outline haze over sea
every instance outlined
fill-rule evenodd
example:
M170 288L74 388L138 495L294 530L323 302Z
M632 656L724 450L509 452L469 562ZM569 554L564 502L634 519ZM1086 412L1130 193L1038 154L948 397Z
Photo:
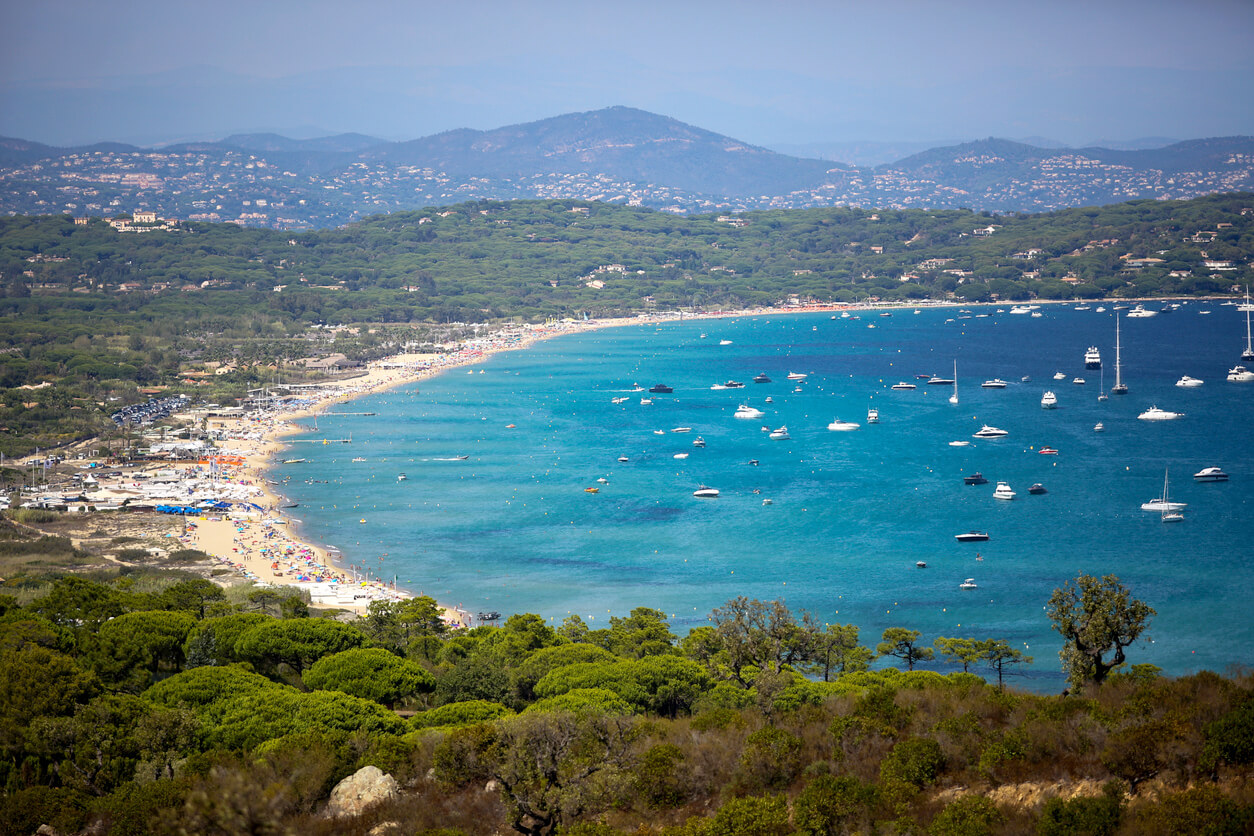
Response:
M1194 301L1150 319L1120 319L1125 396L1097 397L1114 383L1115 311L1046 304L1037 318L995 308L903 310L844 319L818 313L624 326L560 337L413 385L365 397L336 409L378 412L374 417L322 417L306 438L352 437L352 445L299 444L307 463L277 466L304 536L341 548L345 562L469 611L534 612L557 624L574 612L595 629L641 605L664 610L677 633L705 623L711 610L737 595L784 600L793 611L810 610L821 622L857 624L871 647L889 625L921 630L926 644L939 636L1001 638L1036 658L1021 684L1038 691L1060 690L1059 642L1043 609L1052 590L1081 573L1113 574L1158 612L1148 636L1130 652L1130 662L1154 663L1173 675L1250 663L1254 637L1254 459L1248 450L1254 422L1254 384L1225 381L1245 342L1245 317L1231 305ZM1171 499L1188 502L1183 523L1167 524L1139 504L1160 495L1169 469ZM959 404L948 403L953 387L929 385L915 375L951 376L956 360ZM1153 422L1136 419L1151 404L1186 414L1181 420ZM1214 464L1232 476L1228 483L1195 483L1191 474ZM644 406L633 388L661 382L675 388ZM1105 369L1086 372L1082 358L1088 345L1100 347ZM765 411L761 421L732 418L741 402ZM953 535L974 529L990 533L986 543L958 543ZM983 423L1006 429L1005 439L972 439ZM1009 503L991 496L999 479L1019 494ZM834 417L862 424L853 433L826 430ZM783 425L792 440L771 440L763 428ZM720 489L717 500L692 497L702 484ZM1173 385L1185 373L1206 382L1196 389ZM962 477L979 470L990 482L966 487ZM1057 392L1058 409L1040 408L1046 389ZM730 379L747 383L744 389L711 390ZM1008 381L1006 389L980 388L991 377ZM919 384L913 392L889 389L900 380ZM879 408L879 424L865 422L871 406ZM790 371L809 375L799 384L784 379ZM1028 486L1040 482L1049 492L1029 496ZM978 590L958 589L964 578L975 578ZM749 382L764 371L772 383Z

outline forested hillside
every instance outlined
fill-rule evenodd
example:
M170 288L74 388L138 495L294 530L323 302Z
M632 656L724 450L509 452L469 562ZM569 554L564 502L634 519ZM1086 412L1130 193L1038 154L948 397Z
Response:
M470 834L724 836L867 833L994 834L1240 834L1254 822L1249 768L1254 759L1254 703L1249 676L1222 677L1207 671L1172 681L1145 665L1099 676L1091 662L1071 656L1074 692L1060 697L1021 693L998 682L1025 659L997 639L922 636L906 627L889 629L873 649L854 625L824 625L779 603L734 599L681 640L661 612L642 606L593 630L576 615L557 625L530 614L513 615L502 625L451 632L430 598L374 603L366 616L345 622L311 611L295 590L241 589L229 594L204 578L153 575L132 567L111 575L12 578L0 602L0 835L28 836L44 823L63 833ZM365 813L328 819L322 812L335 783L367 765L395 776L399 788ZM0 543L8 556L76 550L53 536L35 540L0 519ZM1117 624L1103 624L1084 634L1085 648L1106 647ZM867 669L878 656L900 666ZM47 512L31 522L56 525Z

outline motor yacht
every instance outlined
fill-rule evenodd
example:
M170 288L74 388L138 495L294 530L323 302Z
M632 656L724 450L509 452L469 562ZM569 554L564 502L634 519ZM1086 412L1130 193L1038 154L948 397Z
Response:
M946 378L938 375L936 376L931 376L927 381L928 385L953 385L955 381L954 378Z
M785 425L769 432L769 438L773 440L788 440L791 438Z
M1076 376L1078 377L1073 378L1072 383L1078 385L1084 385L1086 382L1084 378Z
M1064 380L1066 376L1064 372L1058 371L1053 375L1053 379L1058 380Z
M649 393L673 393L673 388L667 385L658 383L648 389Z
M701 487L694 491L693 496L700 498L717 498L719 495L719 490L702 485Z
M1057 405L1057 398L1054 392L1050 391L1045 391L1041 399L1041 407L1045 409L1054 409Z
M827 425L827 429L833 431L850 431L859 429L860 425L855 422L851 422L843 421L837 418Z
M902 381L891 386L890 388L894 390L913 390L917 388L916 385L911 383Z
M772 382L770 378L764 373L760 373L753 378L753 382L756 384L768 383Z
M868 424L874 424L879 422L879 413L877 408L872 407L868 409L866 420Z
M1008 431L987 425L983 425L980 430L973 434L973 437L984 439L1003 437L1009 435Z
M807 375L803 373L790 372L785 378L792 381L802 381L806 379Z
M993 498L1000 500L1015 500L1016 494L1010 487L1007 482L998 482L997 486L993 494Z
M1202 386L1204 382L1200 379L1194 378L1188 375L1184 375L1177 381L1175 385L1182 388L1190 388Z
M1249 371L1245 366L1240 365L1236 365L1228 372L1227 379L1230 382L1247 382L1254 381L1254 372Z
M740 419L759 419L765 416L761 410L743 404L738 407L733 417Z
M1150 309L1146 309L1143 305L1139 304L1127 313L1127 318L1149 318L1157 315L1158 311Z
M974 579L972 578L966 578L959 586L960 589L969 590L977 589L978 587Z
M673 459L685 459L689 457L689 453L685 452L681 452L673 455Z
M1084 354L1085 369L1095 370L1100 369L1102 366L1100 353L1097 347L1091 345Z
M707 445L703 437L698 436L693 442L693 446L697 448L705 448Z
M1035 483L1028 488L1028 493L1032 495L1039 495L1047 493L1047 491L1041 483Z
M1184 417L1184 413L1173 412L1161 409L1155 405L1136 416L1141 420L1147 420L1158 421L1178 419Z
M960 542L977 542L989 540L989 535L985 532L973 531L968 532L955 535L955 539Z
M1046 446L1041 448L1038 453L1042 455L1058 455L1058 451L1054 448Z
M692 428L687 426L677 426L670 431L673 433L687 433L691 432Z
M977 485L986 484L988 480L979 472L969 475L963 477L964 484L969 485Z
M1104 432L1104 424L1101 422L1099 422L1094 425L1093 430L1096 432Z
M1199 482L1211 482L1228 481L1229 475L1218 467L1212 466L1203 469L1194 474L1193 478Z
M981 385L982 388L993 389L1006 389L1007 383L997 378L993 379L984 381Z

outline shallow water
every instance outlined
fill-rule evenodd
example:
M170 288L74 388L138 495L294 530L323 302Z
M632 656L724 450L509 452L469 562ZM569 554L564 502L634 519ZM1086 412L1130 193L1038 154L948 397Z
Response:
M886 626L917 628L927 643L939 635L1003 638L1035 657L1025 685L1046 691L1062 687L1056 654L1061 645L1042 609L1053 589L1080 573L1114 574L1159 613L1129 660L1158 664L1172 675L1248 662L1254 626L1249 614L1254 508L1254 459L1248 452L1254 417L1254 385L1224 381L1244 345L1244 318L1232 306L1194 303L1150 319L1121 319L1123 371L1131 393L1099 402L1101 373L1082 368L1085 348L1100 347L1108 390L1114 378L1115 313L1046 305L1040 318L976 308L970 316L951 309L845 319L813 314L639 325L566 336L353 403L376 417L322 417L312 438L353 436L352 445L301 445L307 464L277 466L272 477L291 479L282 491L301 506L303 535L342 548L346 562L470 611L537 612L556 623L576 612L594 627L639 605L662 609L678 632L705 622L710 610L737 595L785 601L826 621L857 624L872 647ZM1161 493L1165 469L1171 473L1170 497L1187 503L1184 523L1168 524L1138 506ZM947 402L953 387L927 385L918 374L951 375L956 360L959 404ZM1173 422L1141 422L1136 415L1153 404L1187 415ZM1213 464L1232 475L1229 483L1196 484L1190 475ZM632 386L659 382L675 387L646 406ZM1019 496L1010 503L991 498L997 480L1007 480ZM985 422L1010 431L1003 440L972 439ZM762 421L733 419L740 402L763 409ZM989 532L987 543L957 543L953 535L973 529ZM787 425L791 441L771 441L761 427ZM857 432L828 432L833 418L861 423ZM1199 389L1173 386L1183 373L1206 381ZM720 489L717 500L692 497L701 484ZM991 481L966 487L961 476L979 470ZM982 389L979 383L997 376L1009 382L1005 390ZM1058 409L1040 409L1045 389L1057 392ZM744 389L711 390L729 378L747 383ZM919 384L914 392L889 389L899 379ZM880 424L865 423L869 406L879 408ZM784 379L790 370L809 375L799 385ZM762 371L773 383L750 383ZM1049 493L1026 493L1038 481ZM957 588L969 576L979 589Z

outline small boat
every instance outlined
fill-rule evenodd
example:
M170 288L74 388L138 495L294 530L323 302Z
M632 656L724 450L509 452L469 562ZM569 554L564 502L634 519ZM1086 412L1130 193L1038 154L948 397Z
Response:
M1193 478L1197 481L1202 482L1213 482L1228 481L1229 475L1223 471L1218 467L1212 466L1204 469L1194 474Z
M792 381L801 381L806 379L807 375L803 373L790 372L785 378Z
M692 428L685 426L680 426L672 429L671 432L674 433L687 433L691 432Z
M1040 401L1042 409L1054 409L1057 405L1057 398L1054 392L1050 391L1045 391Z
M759 466L760 462L756 459L752 459L747 462L751 466Z
M986 532L972 531L965 533L955 535L955 539L960 542L976 542L989 540L989 536Z
M871 407L868 411L866 419L868 424L874 424L879 422L879 413L877 408Z
M698 436L693 442L693 446L699 448L704 448L707 446L705 441L702 437Z
M1244 304L1237 307L1237 311L1244 311L1246 314L1247 338L1247 343L1241 355L1242 361L1254 361L1254 344L1251 337L1251 319L1250 315L1254 308L1254 304L1250 303L1248 286L1247 284Z
M963 447L970 446L970 442L963 440L957 440L949 442L949 446L954 447Z
M1204 382L1203 380L1194 378L1188 375L1184 375L1177 381L1175 385L1182 388L1190 388L1202 386Z
M1021 377L1021 382L1026 383L1030 382L1031 381L1031 377L1027 375L1025 375Z
M894 390L913 390L917 388L915 384L904 382L899 382L889 387Z
M980 430L973 434L973 437L982 439L1003 437L1009 435L1008 431L987 425L983 425Z
M1085 369L1096 370L1102 367L1101 357L1098 348L1094 346L1090 346L1084 354Z
M1084 385L1086 381L1081 377L1077 377L1073 378L1072 383L1076 385Z
M367 461L368 460L364 457L354 457L352 460L353 463L358 463Z
M771 505L773 504L773 500L769 498L764 498L762 501L762 505L765 506Z
M1014 305L1009 312L1011 314L1020 315L1024 314L1028 314L1032 311L1029 307L1021 305Z
M722 346L731 345L732 341L727 339L724 339L720 340L719 345Z
M860 425L855 422L851 422L843 421L837 418L827 425L827 429L833 431L851 431L859 429Z
M969 475L963 477L964 485L977 485L986 484L988 480L979 472Z
M653 398L641 398L640 403L642 405L653 405Z
M1046 488L1040 483L1034 483L1028 488L1028 493L1032 495L1041 495L1047 493Z
M768 396L765 399L765 403L774 403L773 398L774 397Z
M760 419L765 415L762 411L747 405L740 404L732 417L740 419Z
M1059 371L1053 375L1053 379L1058 380L1065 380L1065 372Z
M664 384L659 383L649 388L648 392L655 393L673 393L673 388Z
M626 456L621 456L616 460L620 463L625 463L629 461L628 457Z
M927 562L920 560L915 563L916 567L922 569L927 568Z
M969 590L978 588L977 584L973 578L966 578L959 586L960 589Z
M599 492L599 487L588 487L583 490L587 493L594 494Z
M791 438L785 425L769 432L769 438L773 440L788 440Z
M1161 421L1178 419L1184 417L1184 413L1173 412L1161 409L1155 405L1136 416L1141 420Z
M689 457L689 453L685 452L681 452L673 455L673 459L685 459Z
M1095 432L1104 432L1104 425L1102 422L1098 422L1093 428Z
M998 482L997 486L993 494L993 498L1001 500L1013 500L1016 495L1007 482Z
M719 495L719 490L702 485L701 487L694 491L693 496L700 498L717 498Z
M937 375L930 377L927 381L927 385L954 385L956 379L952 378L944 378Z
M959 403L958 390L956 380L956 359L953 365L954 370L953 387L953 391L951 395L948 399L948 402L955 405Z
M772 382L770 378L764 373L760 373L753 378L753 382L756 384L768 383Z
M1127 385L1122 381L1121 370L1121 353L1120 330L1118 314L1116 314L1116 363L1115 367L1116 377L1116 381L1111 390L1111 394L1127 394L1128 390Z
M608 480L604 477L599 477L596 481L601 484L608 484Z
M402 482L407 480L407 478L406 474L402 473L397 476L397 480L398 482Z
M982 388L991 389L1006 389L1007 383L998 378L993 379L984 381L981 385Z
M652 432L656 435L665 435L665 431L663 430L655 430Z
M725 383L721 384L721 388L726 389L731 389L744 388L745 384L741 382L733 380L730 380ZM717 387L711 387L716 389Z
M1172 512L1177 512L1182 510L1187 507L1187 503L1177 502L1170 501L1168 495L1168 472L1165 468L1164 479L1164 488L1161 497L1142 503L1141 509L1147 511Z
M283 464L288 464L303 463L308 461L304 458L295 458L293 459L287 459L283 461Z
M1247 382L1254 381L1254 372L1249 371L1244 365L1236 365L1228 372L1227 379L1230 382Z
M1054 448L1046 446L1041 448L1038 453L1042 455L1058 455L1058 451Z
M629 399L624 396L622 397L616 397L612 398L612 404L620 404L625 402Z

